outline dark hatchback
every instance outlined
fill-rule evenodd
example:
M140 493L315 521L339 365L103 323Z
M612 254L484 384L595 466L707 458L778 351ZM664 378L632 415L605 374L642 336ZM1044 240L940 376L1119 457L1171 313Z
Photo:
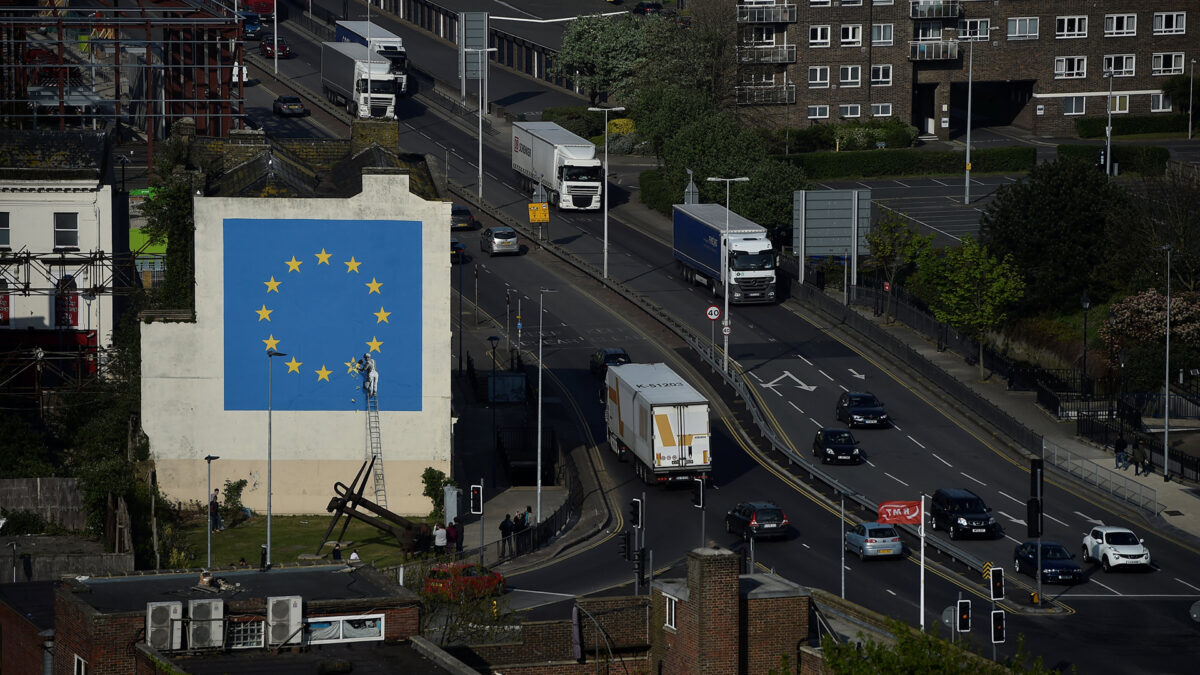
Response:
M609 366L615 366L628 364L632 362L631 358L625 350L621 348L605 348L594 351L589 359L589 368L592 374L597 377L604 377Z
M848 429L824 428L817 432L814 439L812 448L813 456L824 463L845 463L856 464L862 462L863 458L858 446L859 442Z
M836 418L851 428L857 426L886 427L890 426L891 422L882 402L874 395L868 392L847 392L840 395L836 408Z
M744 539L784 538L788 535L789 521L783 510L772 502L745 502L737 505L726 514L725 525L727 533L737 534Z
M1053 542L1041 542L1042 583L1075 584L1085 581L1081 567L1075 560L1074 555L1063 545ZM1016 546L1014 550L1014 571L1033 577L1037 566L1037 542L1026 542Z
M982 499L969 490L961 488L944 488L936 491L930 501L930 527L935 530L941 529L947 531L951 539L968 536L992 539L1002 535L1001 527L990 514L991 510Z

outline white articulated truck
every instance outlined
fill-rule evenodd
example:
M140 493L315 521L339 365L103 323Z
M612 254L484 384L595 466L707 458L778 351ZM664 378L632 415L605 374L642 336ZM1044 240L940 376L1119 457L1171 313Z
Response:
M594 144L552 122L514 122L512 126L512 167L524 189L531 191L540 182L546 191L550 204L564 210L598 210L602 207L603 171L602 163L595 157L596 149Z
M353 117L395 119L395 78L389 71L389 65L377 56L373 59L365 46L356 43L342 42L326 42L322 44L321 75L322 86L325 97L336 105L344 105L347 112Z
M609 446L621 459L632 458L637 476L647 483L663 483L675 481L688 481L694 478L706 479L711 469L709 406L707 399L664 363L609 366L606 373L605 414Z
M389 70L395 79L396 95L400 97L409 93L406 50L403 45L403 39L375 23L367 21L337 21L335 25L335 41L361 44L367 47L384 62L388 64Z
M717 204L692 204L674 204L673 211L673 253L681 268L681 276L687 281L709 286L714 297L719 297L726 289L722 273L728 273L729 301L733 303L770 303L776 301L776 254L765 228Z

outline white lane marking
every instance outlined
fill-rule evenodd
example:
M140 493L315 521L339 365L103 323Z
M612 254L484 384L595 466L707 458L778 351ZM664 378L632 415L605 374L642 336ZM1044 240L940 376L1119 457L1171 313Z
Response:
M1100 586L1108 590L1117 595L1123 595L1119 591L1104 584L1099 581L1093 576L1090 580L1090 582Z
M823 370L818 369L818 372L824 376L829 380L832 382L834 379L823 371Z
M1065 527L1070 527L1070 525L1054 517L1047 514L1043 513L1043 516L1050 519L1059 524Z
M797 406L794 402L789 401L788 403L797 411L802 414L804 414L804 411Z
M796 357L799 358L807 364L807 365L812 366L813 364L807 359L801 355L797 353Z
M908 435L909 440L911 441L919 447L923 449L926 449L926 447L910 435Z
M874 468L877 466L872 462L869 460L865 460L865 463Z
M557 596L560 597L576 597L570 594L524 589L510 587L509 591L517 591L526 593Z
M999 494L1010 499L1018 504L1024 505L1024 502L1016 498L1009 495L1002 491L1000 491Z
M844 385L839 385L839 386L843 391L848 392L849 392L849 388L848 390Z
M952 464L935 453L933 453L932 456L944 463L947 467L951 467L953 465Z
M889 589L885 589L886 592L894 596L897 596L897 594L893 591Z
M758 374L753 371L749 372L754 378L760 382L763 382L762 378L757 375Z
M960 472L961 475L981 485L986 485L986 483L975 478L964 472Z
M1007 534L1004 537L1014 542L1015 543L1019 544L1023 543L1022 541L1011 536Z
M823 425L819 422L810 416L810 420L819 428L822 428Z
M1083 513L1078 511L1074 511L1075 514L1080 516L1084 520L1089 523L1097 525L1103 525L1103 521L1101 520L1094 519L1087 515Z
M892 427L897 431L902 432L902 430L897 424L896 426L893 422Z
M998 511L997 513L1003 516L1013 522L1020 525L1027 525L1026 521L1016 518L1002 511Z
M909 488L909 484L892 475L889 473L885 472L885 476L888 476L902 485Z
M1195 590L1200 591L1200 587L1198 587L1178 578L1174 578L1174 580L1186 586Z

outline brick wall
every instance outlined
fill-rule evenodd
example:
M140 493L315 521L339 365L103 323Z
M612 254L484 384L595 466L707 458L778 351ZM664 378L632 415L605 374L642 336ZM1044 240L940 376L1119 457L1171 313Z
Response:
M43 478L30 478L0 479L0 506L10 511L28 511L39 514L48 522L57 524L69 530L83 530L86 525L86 514L83 510L77 478L41 477Z
M374 144L394 153L399 151L399 125L394 121L372 120L356 120L352 122L351 135L351 156L358 153Z
M43 639L38 636L39 628L6 604L0 602L0 653L3 659L0 670L13 673L39 673L42 666Z
M806 596L753 599L741 599L741 623L742 647L739 664L740 672L752 674L767 674L772 668L779 669L781 665L781 657L786 656L788 664L793 667L798 663L800 643L808 638L809 624L810 598Z

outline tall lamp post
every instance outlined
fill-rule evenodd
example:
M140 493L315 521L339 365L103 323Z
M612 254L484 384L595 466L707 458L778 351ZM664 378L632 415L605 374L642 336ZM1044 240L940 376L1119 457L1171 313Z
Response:
M1105 166L1106 176L1111 177L1112 173L1111 167L1112 165L1111 144L1112 134L1112 107L1114 70L1104 70L1103 77L1109 80L1109 92L1106 101L1106 111L1107 115L1106 130Z
M267 474L267 522L266 545L266 556L265 563L266 569L270 569L271 565L272 519L272 386L272 362L274 357L288 356L273 349L267 349L268 361L268 395Z
M1164 453L1163 468L1164 482L1170 481L1169 452L1170 388L1170 343L1171 309L1171 266L1172 246L1168 244L1161 248L1167 253L1166 318L1164 393L1163 407L1164 411L1164 424L1163 439Z
M1189 105L1188 117L1189 121L1188 130L1188 139L1192 141L1193 133L1193 119L1194 99L1194 68L1197 60L1193 57L1190 61L1189 98L1188 107Z
M212 492L211 483L211 462L220 458L217 456L209 455L204 458L207 464L207 484L206 495L210 501ZM211 569L212 565L211 560L211 537L213 526L213 520L211 512L209 515L209 521L207 541L207 568Z
M477 197L482 203L483 171L483 139L482 124L486 99L485 86L488 71L486 53L491 52L496 52L498 48L464 48L464 53L479 54L480 76L479 80L478 123L478 163L477 186Z
M539 291L539 326L537 402L537 482L535 523L541 523L542 481L542 406L543 401L542 382L543 365L542 356L543 334L544 315L543 310L543 298L546 293L556 293L556 289L541 287Z
M979 40L980 36L977 29L973 35L969 33L965 36L969 44L968 73L968 100L967 109L966 132L965 173L964 184L964 205L970 203L971 142L971 136L973 101L973 48L974 42ZM982 39L988 39L993 28L989 23Z
M489 403L492 408L492 428L493 450L494 453L498 451L499 447L496 422L496 381L495 383L497 361L496 356L496 348L497 344L501 339L497 336L490 336L486 339L491 343L492 361L492 373L488 388L488 397Z
M602 108L598 107L589 107L588 111L603 112L605 121L604 130L604 168L603 221L603 277L608 279L608 221L609 187L608 140L608 112L623 112L627 109L623 107Z
M1086 289L1082 292L1081 301L1081 306L1084 312L1083 335L1083 347L1081 377L1081 394L1084 400L1088 400L1087 351L1088 323L1088 313L1090 306L1090 301Z
M728 372L728 362L729 340L731 329L731 320L729 314L729 295L728 244L727 237L729 226L730 184L734 182L749 182L749 177L722 178L718 177L708 177L707 182L724 182L726 186L726 206L725 228L722 236L723 240L720 248L722 252L721 266L724 288L723 294L724 298L724 306L722 318L723 336L723 359L722 364L723 372Z

